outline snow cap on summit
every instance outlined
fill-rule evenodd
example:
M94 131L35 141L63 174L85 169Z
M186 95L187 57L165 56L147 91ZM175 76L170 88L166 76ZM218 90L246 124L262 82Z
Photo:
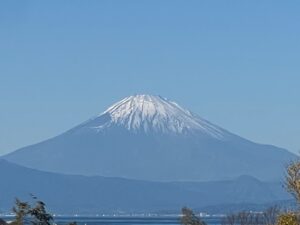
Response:
M109 115L111 120L105 124L102 124L93 128L102 129L115 125L122 126L131 131L136 131L134 132L142 131L147 133L151 132L168 133L174 133L176 134L201 132L203 134L211 136L220 139L224 138L225 132L224 130L212 124L178 105L178 104L160 96L152 95L134 95L125 98L111 106L106 111L98 116Z

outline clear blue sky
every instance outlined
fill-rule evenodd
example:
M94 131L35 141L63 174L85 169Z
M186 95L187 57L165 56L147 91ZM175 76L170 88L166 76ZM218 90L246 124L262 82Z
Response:
M233 132L256 142L272 144L297 152L300 150L300 1L253 0L219 1L134 0L44 1L7 0L0 3L0 155L59 134L98 113L116 101L128 95L139 93L159 94L174 100L208 120Z

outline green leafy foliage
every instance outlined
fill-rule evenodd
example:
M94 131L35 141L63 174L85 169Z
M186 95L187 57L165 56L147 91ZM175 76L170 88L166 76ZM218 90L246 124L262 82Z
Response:
M288 192L291 193L299 205L300 203L300 161L294 161L289 164L286 170L286 187Z
M15 220L10 224L15 225L23 225L25 222L26 217L27 219L28 213L29 208L30 210L30 206L27 202L23 202L21 201L17 198L15 201L15 205L12 210L15 215Z
M32 218L31 222L34 225L51 225L51 223L53 220L53 218L51 214L47 213L46 209L45 208L45 203L41 201L37 201L35 206L34 208L30 208L28 212L29 215L32 216L33 220Z
M36 197L33 197L36 201L33 207L27 202L23 202L16 198L15 205L13 208L13 211L15 215L15 220L10 224L15 225L22 225L30 223L33 225L52 225L53 223L53 218L51 214L46 211L45 203L36 199Z
M194 212L190 209L186 207L185 207L181 209L182 214L181 221L180 221L182 225L206 225L206 223L199 218L200 217L195 216Z
M289 212L279 215L277 222L277 225L299 225L299 217L296 213L292 212Z

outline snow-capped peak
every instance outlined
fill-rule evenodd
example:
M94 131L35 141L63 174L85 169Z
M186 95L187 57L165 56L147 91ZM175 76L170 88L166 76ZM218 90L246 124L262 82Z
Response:
M129 130L137 132L142 131L147 133L152 132L180 134L200 132L206 135L221 139L225 136L225 131L222 129L193 114L189 111L181 107L176 103L168 100L160 96L150 95L136 95L127 97L108 108L107 110L98 116L98 118L104 115L109 115L110 120L100 124L91 123L93 124L92 128L99 130L115 125L124 127Z

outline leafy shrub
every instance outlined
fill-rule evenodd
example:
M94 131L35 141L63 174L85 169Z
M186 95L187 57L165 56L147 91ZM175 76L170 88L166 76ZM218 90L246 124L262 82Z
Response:
M185 207L180 211L182 211L181 224L184 225L206 225L206 223L199 218L200 217L195 216L194 212L190 209L186 207Z
M279 216L277 220L277 225L299 225L299 215L298 217L295 213L291 212L287 212L289 213L285 213L280 215Z

